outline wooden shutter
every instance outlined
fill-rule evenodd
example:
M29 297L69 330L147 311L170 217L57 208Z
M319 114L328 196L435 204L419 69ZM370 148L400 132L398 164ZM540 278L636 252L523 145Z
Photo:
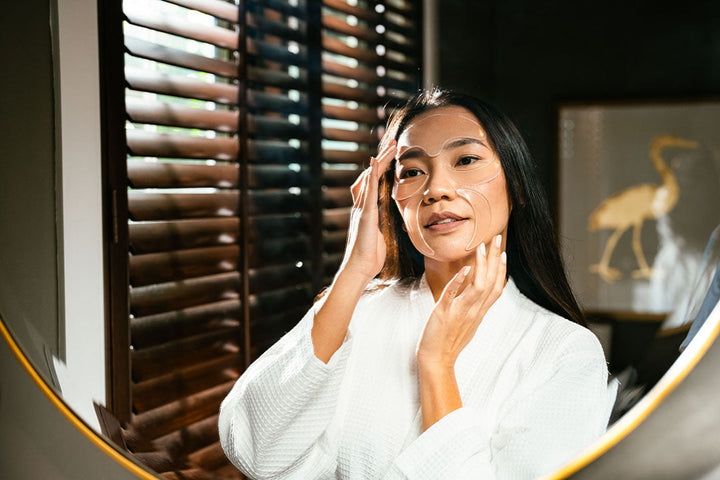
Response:
M128 391L114 393L128 398L113 405L128 405L129 412L113 412L126 422L127 444L145 446L136 454L168 478L234 478L238 475L222 454L217 436L217 413L222 400L244 368L299 320L320 288L329 283L342 258L351 202L349 187L376 149L386 109L418 89L420 74L419 6L409 1L364 2L292 0L246 0L239 4L222 0L125 0L123 4L126 144L125 183L128 189L113 197L127 213L127 297L129 312L124 319L131 335L125 352L113 341L115 364L129 363Z
M382 134L387 112L417 91L421 82L421 2L403 0L368 2L348 2L344 0L325 0L322 6L322 37L323 167L322 171L324 232L323 236L324 282L329 285L342 259L352 203L349 187L362 170L368 166L369 158L377 152L378 141Z

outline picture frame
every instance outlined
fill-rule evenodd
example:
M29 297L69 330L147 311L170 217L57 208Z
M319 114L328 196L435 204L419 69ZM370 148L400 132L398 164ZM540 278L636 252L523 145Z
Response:
M720 222L720 99L686 101L600 102L565 103L558 107L558 227L563 255L571 283L583 310L605 316L655 319L665 317L664 327L675 327L693 320L687 318L687 307L693 284L700 273L704 248L711 233Z

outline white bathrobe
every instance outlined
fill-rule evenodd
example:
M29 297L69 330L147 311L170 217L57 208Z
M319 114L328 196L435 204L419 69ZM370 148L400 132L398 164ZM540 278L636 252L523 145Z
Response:
M521 294L512 279L486 315L473 338L459 356L455 369L463 406L422 432L416 346L435 301L424 277L412 287L393 286L363 295L356 308L344 343L326 365L314 356L310 332L317 304L307 313L300 323L247 369L222 404L219 423L220 440L229 459L252 479L454 480L485 479L529 479L551 472L604 433L616 392L607 386L607 367L601 346L591 331L540 307Z

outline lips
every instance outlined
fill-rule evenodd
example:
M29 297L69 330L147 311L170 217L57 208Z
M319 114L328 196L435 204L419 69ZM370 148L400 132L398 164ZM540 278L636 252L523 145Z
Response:
M440 225L449 224L460 221L467 220L467 217L462 217L452 212L444 211L445 212L434 213L430 215L424 228L429 228L436 225Z

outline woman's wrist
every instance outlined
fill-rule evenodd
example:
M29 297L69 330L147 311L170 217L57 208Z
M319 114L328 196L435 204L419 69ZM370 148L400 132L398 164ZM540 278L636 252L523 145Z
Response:
M348 263L349 264L342 265L335 276L331 288L335 288L342 289L344 294L348 294L359 299L369 283L374 277Z
M423 432L450 413L462 407L462 403L455 375L454 367L442 362L419 362L418 367L420 382L423 428Z

